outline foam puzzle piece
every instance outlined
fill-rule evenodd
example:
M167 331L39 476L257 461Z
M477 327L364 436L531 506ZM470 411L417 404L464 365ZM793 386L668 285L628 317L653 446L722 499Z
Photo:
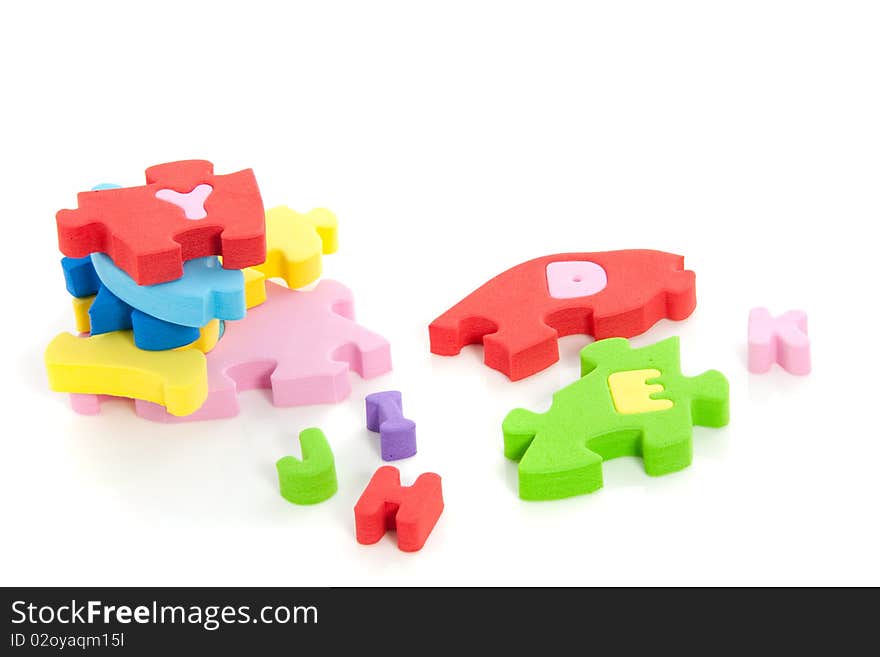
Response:
M202 328L176 324L157 318L125 302L108 289L99 277L91 277L86 274L92 265L90 257L80 259L62 258L62 265L68 290L82 299L91 299L87 302L74 302L74 312L77 318L77 328L79 332L89 332L96 335L118 330L133 330L135 345L142 349L156 351L182 347L197 341L204 333ZM85 310L89 317L87 323L81 316ZM208 326L214 320L209 319L204 326ZM241 298L243 305L243 287ZM85 297L86 293L93 296Z
M96 295L99 290L103 286L95 270L90 257L80 258L62 257L61 264L67 291L76 298L82 298Z
M249 169L230 174L214 175L212 163L204 160L187 160L153 166L146 170L146 185L138 187L99 189L78 194L78 209L59 211L56 216L60 249L64 255L77 258L96 252L105 253L139 285L151 285L179 279L183 274L183 262L210 255L223 255L225 268L238 269L263 263L266 257L264 209L253 171ZM211 188L203 202L204 218L191 218L204 189L203 184ZM186 196L185 200L168 192Z
M193 342L187 345L176 348L181 350L188 348L196 349L206 354L213 350L225 332L225 321L215 319L210 322L199 330L199 337Z
M713 369L693 378L681 375L678 337L673 337L649 346L633 349L625 338L612 338L590 344L581 351L582 378L555 393L549 410L541 415L520 408L510 411L503 423L505 457L518 461L519 495L524 500L549 500L593 492L603 485L601 462L621 456L641 456L648 475L662 475L686 468L692 461L692 426L723 427L729 420L729 385L723 374Z
M354 508L357 541L362 544L373 544L379 541L387 531L396 529L399 549L408 552L418 551L422 548L443 511L444 506L440 476L431 472L421 474L411 487L401 487L399 470L392 466L383 466L376 471Z
M631 337L645 332L661 319L684 320L694 311L696 300L694 272L685 269L683 256L652 250L624 250L592 253L569 253L546 256L522 263L493 278L433 321L429 327L431 353L456 356L464 345L483 342L485 364L515 380L525 378L555 363L559 358L557 342L559 337L579 333L590 334L598 340L611 337Z
M208 387L205 355L196 349L173 351L149 352L136 348L130 331L118 331L89 337L76 337L67 333L60 334L53 339L45 351L45 362L51 389L60 392L129 397L162 405L172 415L187 415L200 407L207 397Z
M114 295L105 287L101 287L89 309L91 335L97 335L130 328L133 332L134 342L138 348L150 351L161 351L185 346L199 339L201 328L177 325L158 319L131 307Z
M415 455L417 450L416 439L416 427L414 421L404 418L402 407L402 397L400 391L384 391L367 395L365 399L366 417L366 426L369 431L380 433L381 450L382 460L387 461L403 459Z
M69 398L71 409L78 414L85 415L96 415L100 413L101 406L102 402L116 398L110 395L93 394L70 393Z
M773 317L766 308L761 307L750 310L748 336L749 349L748 354L748 368L751 373L767 373L775 362L791 374L800 375L810 374L811 368L810 342L807 331L807 314L800 310L789 311L778 317Z
M338 247L337 220L334 214L325 209L316 209L304 214L298 213L286 206L278 206L266 212L266 229L267 251L266 262L253 267L269 278L281 277L293 289L309 285L320 277L322 269L322 254L334 254Z
M276 462L281 496L290 502L301 505L315 504L327 500L336 493L338 486L333 452L323 432L317 428L310 428L301 432L299 437L302 453L302 460L289 456L283 457Z
M65 257L60 260L67 290L74 298L81 298L95 295L100 287L100 281L89 256L81 258L75 258Z
M147 314L170 323L192 327L202 327L213 319L234 320L242 319L246 313L244 275L240 270L224 269L215 255L185 261L183 276L173 281L152 285L139 285L124 271L116 266L105 253L92 253L91 260L100 282L115 295L131 306Z
M353 296L350 290L336 281L324 279L311 291L296 291L271 282L266 283L267 301L250 310L244 320L227 324L223 338L208 356L209 397L201 408L188 417L171 417L162 407L143 403L136 403L137 414L153 421L187 421L223 418L237 415L239 408L237 396L240 391L260 388L272 390L272 401L277 407L339 402L351 393L349 371L353 370L366 380L391 371L390 347L386 339L354 322Z
M194 348L206 353L212 350L224 333L224 321L213 319L198 331L198 337L195 341L180 347L176 349ZM81 334L92 332L91 319L89 313L92 304L96 296L89 297L73 298L73 306L76 331Z
M75 297L71 300L74 313L75 326L77 333L91 333L91 324L89 314L89 310L95 298L95 295L85 297Z
M244 279L244 284L246 308L250 309L264 303L266 299L265 280L265 275L253 268L247 268L242 271Z

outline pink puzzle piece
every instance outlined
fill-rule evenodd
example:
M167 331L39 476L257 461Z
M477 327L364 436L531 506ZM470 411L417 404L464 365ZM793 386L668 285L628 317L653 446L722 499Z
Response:
M807 332L807 316L805 312L798 310L789 311L778 317L772 317L766 308L755 308L750 311L748 337L749 347L748 368L751 373L764 373L770 370L774 362L778 364L791 374L806 375L811 371L810 341Z
M151 420L173 422L212 419L235 416L239 410L237 395L239 391L260 388L271 389L275 406L289 406L339 402L351 393L350 369L367 379L386 373L391 369L390 346L384 338L364 328L354 321L353 298L350 290L336 281L324 280L312 291L295 291L271 282L266 282L267 302L249 310L245 319L226 323L225 334L208 356L209 399L193 415L178 417L168 414L163 406L135 399L136 414ZM88 414L97 413L102 399L95 395L76 395L70 397L74 410Z
M204 219L207 215L204 205L208 197L213 190L213 186L206 184L199 184L187 193L181 193L171 189L161 189L157 191L155 195L157 199L168 202L184 210L185 217L190 220Z
M71 407L76 413L84 415L96 415L100 413L101 402L108 400L115 398L109 395L82 394L76 393L72 393L69 395Z

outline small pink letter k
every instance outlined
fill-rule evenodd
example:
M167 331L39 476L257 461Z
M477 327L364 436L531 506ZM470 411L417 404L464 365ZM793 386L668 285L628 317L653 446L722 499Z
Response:
M190 220L196 220L205 218L207 213L204 207L204 203L213 190L212 186L207 184L199 184L191 191L187 193L180 193L171 189L162 189L157 191L155 195L158 199L170 203L179 207L184 210L186 218Z
M749 346L748 359L748 370L753 373L766 373L775 361L791 374L806 375L811 370L810 342L807 332L807 316L805 312L798 310L789 311L778 317L772 317L766 308L755 308L750 311L748 337Z

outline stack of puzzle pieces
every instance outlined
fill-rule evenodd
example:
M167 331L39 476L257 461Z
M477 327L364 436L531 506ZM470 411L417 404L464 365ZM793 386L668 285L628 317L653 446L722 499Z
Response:
M337 220L324 208L300 214L283 205L266 211L252 169L216 176L209 161L188 160L156 165L146 170L146 185L126 188L104 184L78 195L78 208L57 213L58 236L67 291L72 295L77 336L64 332L51 341L44 354L51 389L71 394L72 408L81 413L96 414L105 398L134 398L137 415L159 421L207 419L237 415L239 390L270 388L274 405L287 406L340 401L350 394L349 368L370 379L392 369L388 341L355 323L351 290L333 280L321 280L322 256L337 250Z

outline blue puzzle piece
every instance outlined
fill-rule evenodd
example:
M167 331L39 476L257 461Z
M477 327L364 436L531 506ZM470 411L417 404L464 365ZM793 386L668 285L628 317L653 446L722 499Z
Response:
M244 318L246 311L243 275L241 271L223 269L216 255L189 260L184 263L184 274L180 279L150 286L140 286L126 273L115 265L108 255L101 253L92 253L91 259L100 280L108 289L125 302L147 314L174 324L196 327L204 326L213 319L235 320Z
M121 330L132 329L132 308L108 291L105 287L101 286L94 300L89 308L90 326L91 336Z
M74 297L81 298L96 295L101 284L89 256L80 258L63 257L61 262L67 290Z
M199 328L178 325L161 320L133 308L111 293L105 286L101 286L89 310L92 336L119 330L132 329L135 345L141 349L155 351L168 350L189 344L198 339L200 334Z
M201 329L169 323L133 309L131 320L135 343L140 349L159 351L174 348L192 343L199 338Z
M89 257L82 258L63 258L61 262L67 288L71 295L80 298L96 295L89 309L90 323L90 333L94 335L120 330L133 329L135 345L144 350L166 350L189 344L199 338L200 332L199 328L174 324L151 316L129 305L117 297L105 286L100 282ZM221 336L225 327L221 320L220 331Z

